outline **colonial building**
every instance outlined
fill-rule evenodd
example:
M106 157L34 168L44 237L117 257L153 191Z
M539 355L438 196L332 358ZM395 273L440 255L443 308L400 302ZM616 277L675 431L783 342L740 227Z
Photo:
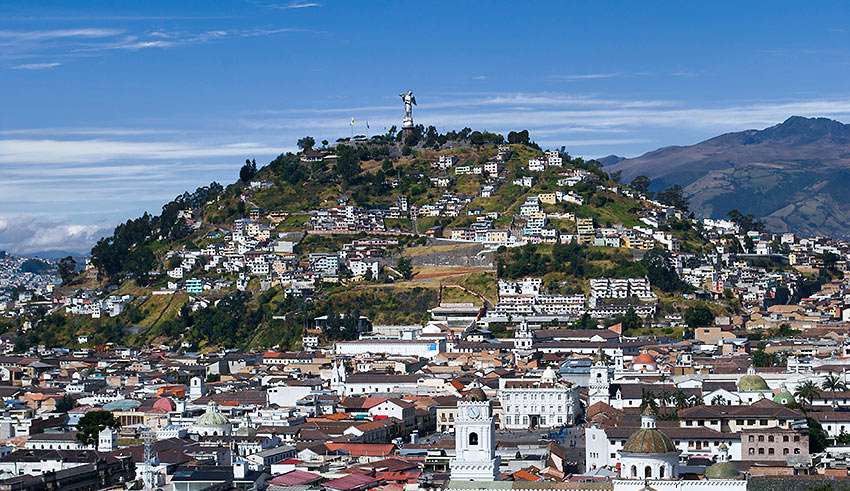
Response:
M539 379L522 378L518 379L499 379L500 386L498 396L503 411L502 428L509 429L544 428L551 428L574 424L580 410L579 397L577 387L571 383L559 381L556 372L549 366Z

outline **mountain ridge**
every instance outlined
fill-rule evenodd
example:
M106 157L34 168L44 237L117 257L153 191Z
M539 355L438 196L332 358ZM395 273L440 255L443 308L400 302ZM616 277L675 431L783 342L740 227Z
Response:
M754 129L721 134L692 145L663 147L634 158L623 160L605 170L620 172L625 182L643 174L653 180L651 189L658 190L674 185L682 186L691 203L691 209L704 216L723 217L734 208L762 219L772 229L779 232L793 232L805 235L849 236L846 224L850 219L850 199L843 190L850 184L850 125L826 118L811 118L792 116L781 123L761 130Z

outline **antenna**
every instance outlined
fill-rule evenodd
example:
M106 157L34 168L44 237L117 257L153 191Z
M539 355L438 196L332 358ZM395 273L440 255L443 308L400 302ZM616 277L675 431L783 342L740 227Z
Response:
M151 490L156 489L159 475L157 457L155 452L153 446L156 441L156 432L149 428L145 428L142 432L142 437L144 444L144 453L145 469L143 473L143 484L145 490Z

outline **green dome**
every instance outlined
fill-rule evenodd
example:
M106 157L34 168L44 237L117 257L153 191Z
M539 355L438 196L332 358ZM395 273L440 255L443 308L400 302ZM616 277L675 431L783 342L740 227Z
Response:
M794 396L790 392L785 389L783 389L773 397L773 401L778 404L787 405L795 402Z
M216 404L210 403L207 408L206 412L197 419L194 426L205 427L218 427L230 425L228 418L218 411Z
M651 428L644 428L638 430L630 436L624 445L622 451L633 453L655 454L662 453L679 452L669 437L657 429Z
M741 377L737 385L740 392L749 392L770 391L769 387L766 382L761 376L753 374L749 374Z
M721 463L716 463L706 468L704 475L706 479L737 479L740 473L734 463L730 462L723 462Z

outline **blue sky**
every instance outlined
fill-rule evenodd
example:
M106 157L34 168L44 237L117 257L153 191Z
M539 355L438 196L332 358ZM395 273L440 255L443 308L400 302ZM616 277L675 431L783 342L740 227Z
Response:
M251 0L178 2L174 1L121 2L77 0L73 2L0 2L0 248L20 252L60 249L83 250L115 224L146 210L156 212L167 199L211 181L233 182L245 157L263 162L293 147L296 138L310 134L318 140L348 135L350 118L355 117L361 134L368 119L373 133L401 120L400 92L409 88L417 95L416 120L443 130L467 127L497 131L528 128L536 141L547 147L565 145L572 154L594 157L613 153L630 157L666 145L693 143L722 132L770 126L792 115L825 116L849 122L850 104L850 6L841 2L701 2L358 2Z

